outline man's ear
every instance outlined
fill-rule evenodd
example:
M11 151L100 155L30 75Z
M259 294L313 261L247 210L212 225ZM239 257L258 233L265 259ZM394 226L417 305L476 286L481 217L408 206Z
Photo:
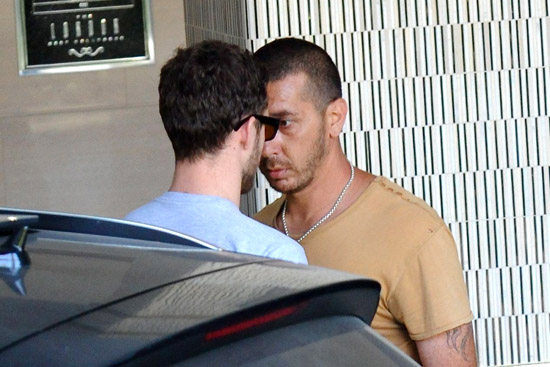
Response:
M256 125L256 121L254 117L250 116L244 124L235 132L238 138L238 142L244 150L248 150L249 146L254 144L257 131L255 125Z
M327 131L330 137L338 137L342 130L348 110L347 102L342 98L338 98L330 103L326 108L325 116L327 123Z

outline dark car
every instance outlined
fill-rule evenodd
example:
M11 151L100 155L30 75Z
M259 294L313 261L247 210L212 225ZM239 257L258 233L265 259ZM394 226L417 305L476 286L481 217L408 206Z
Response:
M0 208L0 366L417 366L414 362L368 327L378 304L379 284L375 281L336 271L224 251L186 236L152 227L111 219Z

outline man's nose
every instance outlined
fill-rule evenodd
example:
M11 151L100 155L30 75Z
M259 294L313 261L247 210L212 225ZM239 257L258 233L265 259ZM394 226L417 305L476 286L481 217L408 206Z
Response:
M272 140L266 141L265 142L262 151L262 157L268 157L270 156L279 154L280 150L281 141L280 132L277 132L275 136Z

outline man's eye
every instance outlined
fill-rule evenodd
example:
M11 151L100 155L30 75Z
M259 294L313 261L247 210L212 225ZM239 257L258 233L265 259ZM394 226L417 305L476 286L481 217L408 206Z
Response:
M281 119L280 122L280 127L287 127L292 124L293 121L289 119Z

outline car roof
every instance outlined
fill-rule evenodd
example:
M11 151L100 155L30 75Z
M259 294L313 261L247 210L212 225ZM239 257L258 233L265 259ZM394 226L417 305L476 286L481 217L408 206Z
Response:
M217 343L233 339L232 326L256 318L265 319L266 315L278 315L284 310L292 310L290 317L308 318L332 314L352 314L370 323L378 303L379 284L355 275L248 255L217 251L188 237L172 238L170 233L161 235L144 232L138 235L133 224L118 222L126 230L81 231L82 227L104 228L103 218L79 217L79 226L55 225L75 217L47 213L26 211L19 214L22 223L28 219L24 249L30 265L6 267L9 256L2 255L0 294L3 309L0 313L0 364L21 365L54 365L75 364L83 366L107 365L144 358L156 351L184 341L187 348L182 354L195 352L205 347L207 335ZM14 241L21 231L8 223L0 232L4 232L3 241ZM158 241L159 236L167 236L171 242ZM0 211L9 215L18 215L15 211Z

